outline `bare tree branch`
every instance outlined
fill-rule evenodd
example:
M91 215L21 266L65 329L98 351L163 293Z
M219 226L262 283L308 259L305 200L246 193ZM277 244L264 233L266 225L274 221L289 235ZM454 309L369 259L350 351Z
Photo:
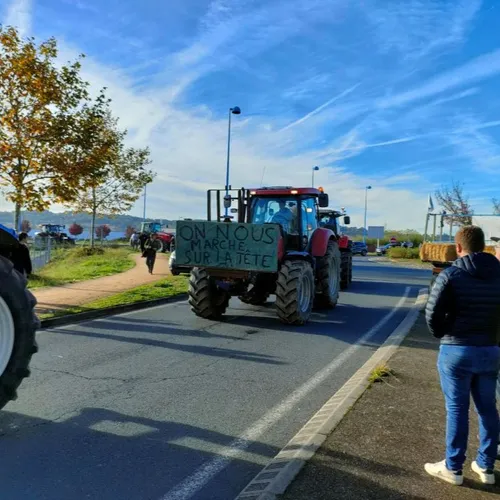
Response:
M437 191L436 192L436 198L447 214L443 219L448 223L452 223L460 226L472 224L472 219L473 211L470 205L468 197L464 193L463 184L454 181L450 186L446 186Z

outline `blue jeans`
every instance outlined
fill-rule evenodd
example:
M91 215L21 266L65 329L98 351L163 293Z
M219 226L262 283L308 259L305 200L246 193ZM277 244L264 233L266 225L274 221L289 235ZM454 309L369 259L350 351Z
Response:
M469 409L471 393L479 417L480 437L480 445L476 461L480 467L486 469L493 469L496 460L500 426L498 412L496 406L496 386L500 363L500 348L495 346L481 347L450 345L441 345L438 360L438 367L447 410L446 441L446 464L449 470L456 471L462 470L466 457L467 444L469 431Z

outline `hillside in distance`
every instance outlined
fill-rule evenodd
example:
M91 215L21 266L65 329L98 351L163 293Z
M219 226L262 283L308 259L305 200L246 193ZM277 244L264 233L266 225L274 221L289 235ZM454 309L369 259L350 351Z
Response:
M39 212L22 211L21 216L21 220L28 220L33 229L37 229L39 225L45 223L62 224L68 227L75 222L80 225L86 230L90 229L91 222L91 217L89 214L69 212L57 213L49 211ZM143 221L142 217L137 217L129 215L118 215L116 216L104 216L96 219L96 226L104 224L109 225L112 231L120 232L124 232L128 225L138 229ZM13 227L14 212L0 212L0 223L8 227ZM175 227L175 221L170 221L165 219L160 221L166 224L170 227ZM149 222L157 219L145 219Z

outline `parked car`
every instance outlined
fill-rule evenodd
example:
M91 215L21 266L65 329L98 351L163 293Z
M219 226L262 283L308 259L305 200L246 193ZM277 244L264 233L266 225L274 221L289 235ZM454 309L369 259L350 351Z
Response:
M389 243L387 244L376 248L376 252L377 256L381 256L386 254L389 249L398 246L400 246L400 243Z
M176 258L175 253L176 255L175 248L170 255L169 262L169 267L170 271L173 276L177 276L181 274L190 274L191 270L191 268L189 267L185 267L176 265Z
M368 248L366 244L366 243L356 241L352 243L352 250L351 250L353 255L357 255L366 256L368 252Z

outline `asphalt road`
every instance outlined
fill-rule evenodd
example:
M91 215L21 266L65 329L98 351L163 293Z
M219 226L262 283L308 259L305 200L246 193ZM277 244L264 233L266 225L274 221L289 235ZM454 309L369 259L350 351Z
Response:
M242 305L235 298L224 322L210 322L194 317L185 302L43 331L38 336L40 350L32 364L32 376L20 389L19 398L0 413L0 497L4 500L62 500L73 499L126 500L233 499L240 491L321 406L371 355L403 318L421 287L429 284L429 271L403 268L355 257L353 288L341 294L341 302L333 312L316 314L306 327L285 327L279 323L271 306L260 308Z

